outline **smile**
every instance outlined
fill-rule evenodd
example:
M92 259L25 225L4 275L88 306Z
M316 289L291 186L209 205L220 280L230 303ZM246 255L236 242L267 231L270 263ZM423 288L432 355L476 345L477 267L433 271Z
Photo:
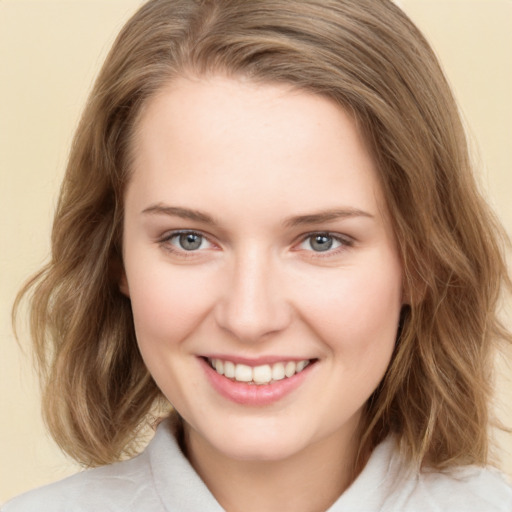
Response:
M289 361L277 362L273 364L266 364L252 367L244 364L237 364L231 361L218 359L212 359L208 358L207 360L211 368L215 370L218 374L235 381L240 382L257 385L264 385L292 377L298 373L302 372L312 361L308 359L297 361Z

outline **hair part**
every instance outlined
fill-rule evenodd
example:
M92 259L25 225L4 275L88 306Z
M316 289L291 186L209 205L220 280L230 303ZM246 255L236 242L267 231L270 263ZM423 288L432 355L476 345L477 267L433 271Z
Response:
M31 330L44 392L44 418L60 448L87 466L106 464L133 453L138 430L162 396L142 361L137 345L129 300L120 291L123 198L136 145L137 122L147 101L177 76L207 77L218 73L262 83L281 83L330 98L355 118L374 156L400 250L404 271L404 289L409 302L402 314L399 339L385 378L367 403L362 423L358 462L361 466L376 445L391 433L397 436L404 456L412 465L442 469L461 464L484 464L487 460L493 353L499 341L511 339L496 314L501 289L510 285L500 244L505 234L479 193L473 175L464 132L456 104L433 51L412 22L390 0L150 0L130 19L119 35L99 75L74 138L53 226L51 261L21 290L14 308L29 293Z

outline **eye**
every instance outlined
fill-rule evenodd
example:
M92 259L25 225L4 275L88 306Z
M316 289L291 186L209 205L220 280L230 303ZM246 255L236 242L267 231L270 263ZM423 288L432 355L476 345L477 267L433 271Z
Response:
M340 247L353 245L351 241L339 236L335 236L329 233L314 233L309 235L303 240L299 246L300 249L316 252L333 252Z
M172 234L163 241L170 244L174 248L188 252L211 248L212 244L201 234L196 232L188 231L186 232L180 232Z

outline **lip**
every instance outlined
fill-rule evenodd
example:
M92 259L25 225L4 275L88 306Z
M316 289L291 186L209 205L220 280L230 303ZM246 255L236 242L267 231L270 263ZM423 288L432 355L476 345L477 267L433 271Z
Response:
M267 406L279 401L291 393L301 385L309 375L316 362L309 364L305 369L291 377L276 381L269 384L258 385L235 381L218 374L209 364L205 358L200 357L199 361L207 378L215 391L225 398L237 404L248 406ZM271 364L272 358L251 359L233 358L230 356L227 360L240 364L246 364L250 366L257 366L261 364ZM279 362L284 360L281 358L272 362ZM300 359L293 358L288 360L300 361Z
M207 354L200 356L203 358L212 360L213 359L219 359L225 361L229 361L235 364L243 364L252 367L268 364L270 365L281 362L286 362L290 361L297 362L304 360L313 360L316 358L300 357L302 358L282 356L263 356L256 358L248 358L232 355L219 354Z

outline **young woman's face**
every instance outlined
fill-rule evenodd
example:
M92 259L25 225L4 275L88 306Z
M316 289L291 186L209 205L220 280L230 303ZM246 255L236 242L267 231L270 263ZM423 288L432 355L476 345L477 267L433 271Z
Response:
M261 85L219 77L176 81L147 103L138 127L133 175L126 191L123 252L126 272L120 287L131 300L138 343L146 364L159 387L183 417L193 443L206 445L219 455L239 459L278 460L320 443L336 445L353 437L365 402L381 381L393 353L402 301L402 270L375 165L351 118L328 99L280 85Z

